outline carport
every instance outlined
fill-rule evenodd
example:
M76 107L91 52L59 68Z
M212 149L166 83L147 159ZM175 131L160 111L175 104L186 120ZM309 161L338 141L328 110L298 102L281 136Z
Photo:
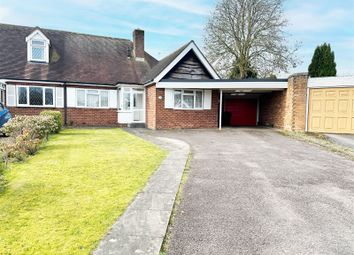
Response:
M165 88L182 89L192 89L215 90L219 90L219 105L218 124L220 129L224 126L255 126L260 124L260 114L263 109L260 102L261 98L271 94L271 93L285 91L288 87L288 79L257 79L235 80L223 79L211 80L185 80L163 81L159 82L159 87ZM276 106L276 104L268 104L267 108L272 108ZM272 109L266 109L269 113Z

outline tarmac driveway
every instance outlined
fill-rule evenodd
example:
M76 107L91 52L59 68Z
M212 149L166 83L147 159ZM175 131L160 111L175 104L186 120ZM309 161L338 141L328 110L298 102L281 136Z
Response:
M173 255L192 254L348 254L354 254L354 162L318 147L283 136L271 130L263 129L225 129L221 131L212 130L155 131L154 135L177 138L188 142L192 148L191 170L182 194L182 202L178 208L168 253Z

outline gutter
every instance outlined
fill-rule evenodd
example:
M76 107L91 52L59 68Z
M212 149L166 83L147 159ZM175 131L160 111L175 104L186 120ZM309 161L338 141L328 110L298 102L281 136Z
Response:
M64 83L68 85L85 86L93 86L97 87L98 86L114 88L116 86L112 84L102 84L92 83L78 82L60 81L51 81L33 80L15 79L0 79L0 82L12 82L14 83L19 82L23 83L42 84L60 85L64 85Z

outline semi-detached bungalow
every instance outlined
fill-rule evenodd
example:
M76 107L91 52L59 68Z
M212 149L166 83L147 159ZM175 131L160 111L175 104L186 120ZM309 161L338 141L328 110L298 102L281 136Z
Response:
M133 41L121 39L38 28L0 24L0 89L1 99L14 115L23 114L37 114L45 109L55 109L62 112L66 125L117 126L144 126L153 129L190 128L220 128L224 126L246 126L267 125L290 130L305 130L323 132L337 132L354 133L354 77L309 79L306 73L291 75L288 79L266 80L224 80L220 78L196 44L192 41L184 45L168 56L158 61L144 50L144 31L138 29L133 31Z

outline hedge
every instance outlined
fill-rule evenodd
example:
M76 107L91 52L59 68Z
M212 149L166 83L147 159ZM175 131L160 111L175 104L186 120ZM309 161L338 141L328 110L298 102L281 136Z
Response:
M60 111L46 110L40 113L41 116L50 116L54 117L54 119L57 125L57 130L56 128L55 133L59 133L59 132L61 129L63 124L62 119L62 115Z
M10 159L14 159L20 161L24 160L27 155L33 155L38 149L43 139L48 139L48 134L58 132L58 125L55 119L55 117L47 115L41 116L17 116L11 119L5 124L1 130L4 133L9 137L10 142L5 142L0 145L0 151L3 156L3 161L7 163Z

